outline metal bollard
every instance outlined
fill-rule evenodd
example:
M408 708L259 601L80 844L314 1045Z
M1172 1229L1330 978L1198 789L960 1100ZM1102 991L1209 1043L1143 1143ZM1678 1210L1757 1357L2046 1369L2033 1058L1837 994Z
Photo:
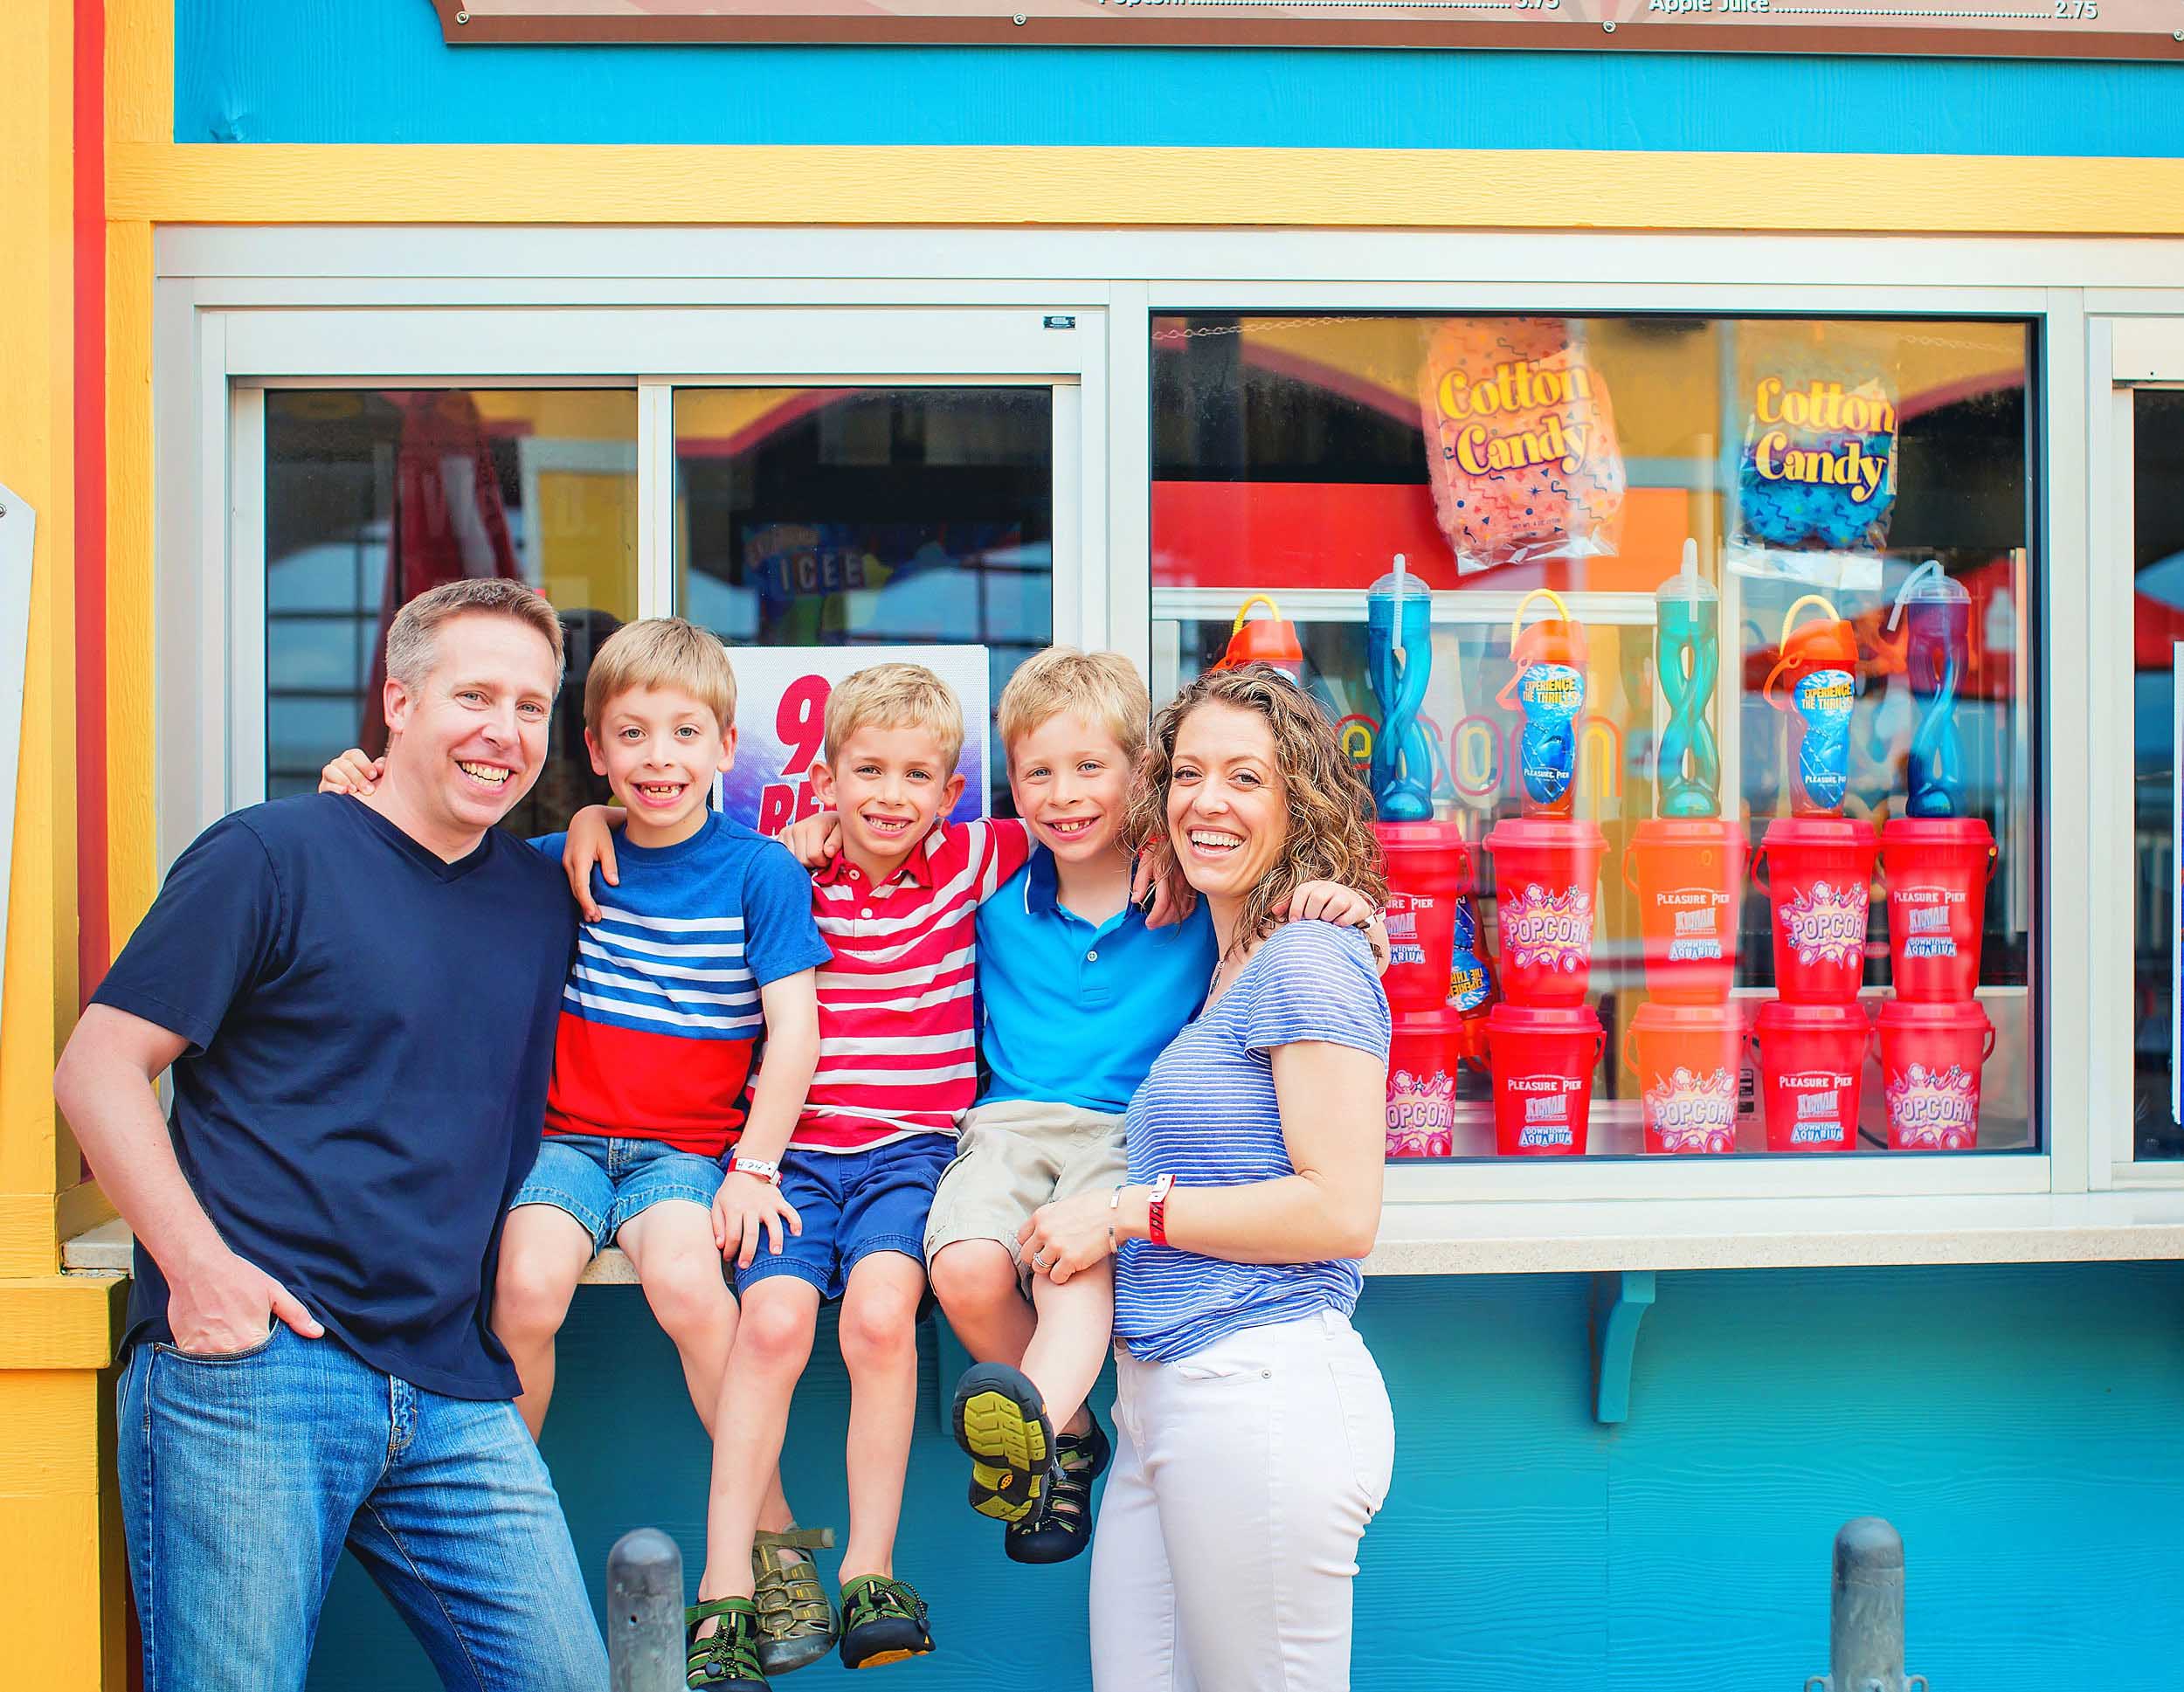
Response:
M644 1527L624 1535L612 1549L608 1561L607 1621L611 1692L677 1692L686 1682L682 1620L684 1606L681 1552L674 1541L659 1530Z
M1869 1516L1850 1521L1839 1530L1834 1544L1830 1629L1830 1675L1808 1677L1807 1692L1928 1692L1925 1676L1904 1675L1904 1560L1901 1537L1885 1519Z

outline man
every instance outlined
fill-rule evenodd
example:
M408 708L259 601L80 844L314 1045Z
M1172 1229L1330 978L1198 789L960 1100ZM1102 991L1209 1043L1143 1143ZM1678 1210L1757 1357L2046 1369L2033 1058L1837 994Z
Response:
M368 798L312 795L257 806L222 819L191 845L83 1016L56 1073L55 1095L137 1241L136 1276L120 1388L119 1471L149 1692L283 1692L303 1686L321 1606L344 1543L358 1556L418 1635L446 1686L480 1692L598 1692L608 1669L550 1477L512 1403L519 1383L488 1323L502 1216L535 1156L575 915L559 867L494 826L538 775L563 660L559 623L543 598L507 579L470 579L428 590L400 611L385 643L386 775ZM153 1084L171 1065L175 1109L162 1122Z

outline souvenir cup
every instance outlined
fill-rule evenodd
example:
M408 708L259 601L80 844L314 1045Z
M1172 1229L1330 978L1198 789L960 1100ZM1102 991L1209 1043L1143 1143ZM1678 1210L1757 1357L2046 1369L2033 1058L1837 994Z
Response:
M1455 1010L1400 1013L1393 1021L1388 1063L1386 1156L1392 1158L1443 1157L1452 1155L1457 1080L1461 1062L1471 1047L1472 1029L1466 1019Z
M1806 595L1793 603L1786 615L1780 639L1778 660L1763 685L1763 697L1791 718L1788 766L1793 812L1800 818L1839 816L1847 790L1850 718L1856 704L1858 657L1855 632L1829 601L1818 595ZM1798 613L1810 605L1824 611L1826 619L1794 628Z
M1760 1005L1756 1024L1759 1079L1770 1152L1849 1151L1856 1148L1863 1074L1874 1034L1863 1005L1804 1005L1775 1000Z
M1399 1012L1436 1010L1447 1002L1450 990L1459 903L1472 891L1472 858L1455 825L1431 822L1378 824L1375 831L1386 854L1390 893L1386 922L1392 959L1382 980L1392 1010Z
M1858 820L1828 817L1800 817L1776 820L1768 826L1753 874L1770 899L1778 994L1785 1001L1804 1004L1854 1002L1863 977L1870 887L1878 845L1871 827Z
M1725 1153L1734 1150L1738 1086L1745 1036L1739 1012L1735 1006L1647 1003L1638 1008L1624 1039L1624 1056L1641 1092L1644 1150L1648 1154Z
M1502 708L1520 709L1524 719L1518 743L1519 797L1525 817L1569 818L1574 805L1577 724L1584 711L1586 684L1587 644L1583 625L1572 618L1559 595L1545 588L1532 590L1519 604L1510 627L1512 675L1498 697ZM1534 598L1547 599L1561 615L1523 627L1524 614Z
M1897 818L1884 825L1881 837L1881 860L1887 889L1891 977L1896 995L1900 999L1940 1003L1969 1001L1978 987L1987 887L1994 871L1996 849L1988 825L1977 818Z
M1890 1148L1897 1150L1967 1150L1976 1148L1982 1066L1994 1046L1995 1032L1984 1010L1976 1003L1945 1004L1891 1000L1882 1005L1878 1028Z
M1548 818L1519 818L1499 823L1485 842L1494 859L1498 908L1500 990L1509 1003L1531 1005L1582 1005L1589 984L1600 861L1607 843L1599 827L1590 823Z
M1485 1021L1493 1087L1496 1151L1502 1156L1582 1156L1586 1152L1593 1074L1606 1038L1597 1015L1584 1006L1530 1006L1505 1002L1494 1006Z
M1745 838L1742 825L1733 820L1662 818L1641 822L1621 861L1624 884L1637 898L1648 992L1656 1002L1701 1005L1720 1004L1727 998L1734 980L1738 944L1738 905L1745 872Z

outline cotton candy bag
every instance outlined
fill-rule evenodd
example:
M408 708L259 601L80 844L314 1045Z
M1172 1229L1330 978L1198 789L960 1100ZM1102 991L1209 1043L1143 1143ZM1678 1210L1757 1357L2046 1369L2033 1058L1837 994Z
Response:
M1626 481L1607 383L1586 357L1566 319L1504 317L1448 320L1437 328L1420 368L1418 390L1437 521L1455 549L1461 575L1510 563L1611 555L1617 550Z
M1898 424L1894 394L1880 374L1816 355L1766 359L1755 363L1746 385L1745 418L1725 555L1730 566L1740 573L1842 589L1878 590L1896 490Z

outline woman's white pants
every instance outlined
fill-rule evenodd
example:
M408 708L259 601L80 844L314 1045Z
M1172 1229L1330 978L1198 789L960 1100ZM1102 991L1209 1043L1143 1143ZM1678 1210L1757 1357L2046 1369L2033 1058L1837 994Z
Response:
M1324 1311L1300 1320L1241 1331L1176 1364L1149 1364L1117 1349L1116 1454L1098 1517L1090 1581L1090 1638L1095 1692L1345 1692L1351 1684L1351 1611L1358 1543L1391 1482L1394 1427L1384 1382L1370 1353L1344 1316Z

